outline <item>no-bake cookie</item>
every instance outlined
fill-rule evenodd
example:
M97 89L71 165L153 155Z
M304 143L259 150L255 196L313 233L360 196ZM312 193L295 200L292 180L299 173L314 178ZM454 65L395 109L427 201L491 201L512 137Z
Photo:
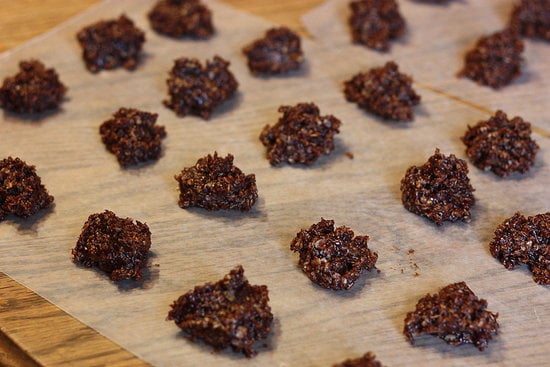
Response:
M490 170L500 177L506 176L514 172L525 173L534 165L536 154L539 148L535 141L531 137L531 124L525 121L520 117L515 117L510 120L505 113L499 110L496 114L486 121L481 121L473 127L468 126L468 130L461 139L467 147L466 154L475 166L483 170Z
M183 169L175 178L178 182L180 191L179 204L181 208L198 207L208 210L234 210L249 211L258 198L256 183L254 174L245 175L239 168L233 165L234 156L229 154L224 158L218 156L216 151L213 155L208 155L199 159L194 166Z
M299 264L310 280L324 288L339 290L351 288L364 270L374 270L378 257L377 253L370 250L367 245L369 236L355 236L353 231L346 226L334 227L334 221L322 219L318 223L311 225L309 229L302 229L291 242L290 249L299 253Z
M550 1L546 0L520 0L520 2L515 6L510 19L510 25L515 31L519 32L522 36L530 38L537 38L550 41Z
M323 154L328 155L335 149L334 137L338 132L342 121L331 115L321 116L319 108L313 103L301 103L294 106L281 106L279 110L283 115L274 126L266 125L260 135L260 140L267 149L266 156L271 165L277 165L283 162L294 164L298 163L307 165L311 165Z
M498 315L486 309L488 304L486 300L478 298L465 282L459 282L444 287L437 293L432 295L428 294L419 300L414 311L407 314L405 320L404 334L413 345L417 336L429 334L440 338L450 345L472 344L482 351L487 347L492 335L497 333L499 326L497 321Z
M273 318L269 302L268 290L265 285L251 285L244 275L243 266L237 266L220 281L199 286L181 296L172 304L167 319L172 320L193 340L198 339L218 350L230 347L236 352L241 352L250 357L256 354L254 343L258 340L268 338Z
M474 190L467 175L468 171L467 163L453 154L446 156L440 153L438 148L423 166L410 166L401 182L402 201L405 209L429 219L438 225L442 225L444 221L454 222L460 220L468 223L472 217L470 211L475 202L473 194Z
M376 356L372 353L368 352L361 357L353 359L349 359L337 364L335 364L331 367L383 367L382 363L376 360Z
M287 27L270 28L265 34L264 38L259 39L244 47L243 52L247 58L247 65L251 72L255 74L284 74L299 69L304 59L303 53L301 47L301 41L299 36Z
M176 38L186 37L207 38L213 35L214 29L211 10L199 0L160 0L154 6L148 14L151 26L155 31L168 36Z
M543 285L550 285L550 212L526 217L518 212L498 226L494 234L494 238L490 244L490 252L497 259L509 270L514 269L516 265L527 264L532 273L534 281Z
M374 68L366 72L357 74L344 83L344 94L347 100L351 102L355 102L358 106L369 112L373 113L386 119L401 121L411 121L414 117L413 106L420 104L421 98L412 87L412 79L410 76L400 73L398 66L395 62L391 61L386 63L383 67Z
M473 49L466 53L464 68L457 74L461 77L466 77L476 82L481 85L487 86L497 89L508 85L520 75L523 59L521 55L524 48L523 42L515 31L508 29L480 38Z
M95 73L101 70L107 70L122 67L129 70L133 70L137 67L141 50L145 39L145 33L135 26L132 20L122 14L118 19L112 20L100 21L86 27L77 33L77 38L83 50L82 55L86 66L88 70Z
M158 115L156 114L129 108L121 108L112 116L114 117L102 123L99 130L102 140L109 152L115 154L120 165L124 167L153 160L157 160L161 154L161 141L166 135L164 127L155 125Z
M72 249L73 261L88 267L96 267L108 274L111 280L116 281L126 279L143 280L143 271L147 266L149 251L151 244L151 233L147 225L129 218L119 218L111 211L107 211L90 215L84 225L81 233L74 249Z
M41 178L37 175L35 167L30 165L18 158L9 157L0 161L0 221L4 220L7 214L12 214L19 217L26 218L35 214L40 210L48 207L54 201L54 197L50 195L41 181Z
M45 67L43 63L37 60L21 61L19 65L20 72L11 77L7 77L4 81L0 89L0 106L6 110L17 113L39 113L49 110L58 108L63 99L67 89L60 81L57 73L54 69Z
M399 37L405 32L405 21L399 11L398 3L394 0L359 0L350 3L351 14L348 21L351 32L353 43L362 44L370 48L380 51L389 51L389 41Z
M175 111L178 116L185 116L189 114L196 115L206 119L210 117L214 109L233 96L238 88L238 83L234 76L228 68L230 63L219 56L215 56L212 61L207 61L205 67L196 59L184 57L176 60L169 77L167 81L168 91L170 98L164 102L166 106Z

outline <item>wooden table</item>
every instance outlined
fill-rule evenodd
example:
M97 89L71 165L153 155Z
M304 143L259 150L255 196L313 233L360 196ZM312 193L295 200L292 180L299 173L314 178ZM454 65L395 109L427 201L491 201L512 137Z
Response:
M148 365L136 357L101 335L64 312L4 274L0 272L0 300L9 299L18 301L8 307L2 307L0 315L0 365L12 367L38 366L32 357L35 356L48 365L60 365L67 363L74 365L137 366ZM66 1L62 0L29 0L27 1L2 1L0 8L0 53L13 48L49 30L100 1L94 0ZM321 0L280 0L276 1L264 0L222 0L228 4L264 17L274 22L287 25L304 33L300 20L301 15L323 1ZM69 354L72 360L68 362L65 359ZM11 338L18 340L18 344L14 343Z

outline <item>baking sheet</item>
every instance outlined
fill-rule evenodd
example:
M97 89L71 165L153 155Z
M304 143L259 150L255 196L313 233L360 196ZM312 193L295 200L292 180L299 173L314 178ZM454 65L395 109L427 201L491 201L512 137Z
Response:
M477 199L472 222L449 224L439 227L405 210L400 202L399 182L408 166L423 163L437 148L464 158L461 136L467 125L488 117L487 113L425 88L418 89L423 98L413 124L395 124L374 118L343 99L340 82L358 69L379 60L359 57L344 47L304 41L307 63L304 71L284 78L256 78L250 75L240 51L242 46L263 33L271 24L213 1L207 2L214 12L218 34L209 41L176 41L152 33L145 16L153 1L141 0L108 0L49 34L0 56L2 77L15 73L19 60L35 57L56 68L69 90L61 111L34 122L6 113L0 116L1 156L18 156L34 165L50 193L55 196L55 207L30 220L11 219L0 224L0 269L82 321L150 363L160 366L246 365L253 366L325 366L372 351L388 366L432 365L445 366L518 366L528 357L530 365L544 365L549 357L547 348L550 320L548 288L536 285L525 268L509 272L489 255L488 244L497 225L518 210L530 215L549 210L550 142L542 136L534 135L541 147L535 167L527 175L501 179L472 167L470 175ZM274 317L273 333L253 360L228 351L213 353L209 347L188 341L173 323L164 321L172 301L196 285L218 280L237 264L242 264L251 283L268 285ZM453 348L434 338L419 338L416 348L409 345L402 333L403 319L420 297L450 283L463 280L489 303L489 309L500 314L501 332L483 354L470 346ZM147 222L153 235L151 272L143 284L128 281L114 283L101 273L73 265L69 255L89 214L106 210ZM290 241L298 231L323 218L351 227L358 234L370 235L369 246L379 254L377 266L382 273L365 273L350 291L333 292L313 285L297 266L297 256L289 251ZM317 103L323 114L333 114L343 121L335 152L311 167L270 167L258 137L263 125L276 123L278 106L310 101ZM212 213L197 209L179 209L175 173L215 150L221 154L234 153L236 165L246 173L256 173L260 200L250 213ZM161 104L166 94L165 80L175 58L182 56L209 58L216 54L228 59L239 82L239 94L206 121L195 117L178 118ZM146 31L145 58L135 73L122 70L90 74L84 69L75 35L80 28L97 20L115 17L124 12ZM98 134L99 125L121 106L157 112L169 135L164 141L164 156L155 164L123 170L105 149ZM429 50L415 51L407 58L423 60ZM533 107L543 109L536 98Z

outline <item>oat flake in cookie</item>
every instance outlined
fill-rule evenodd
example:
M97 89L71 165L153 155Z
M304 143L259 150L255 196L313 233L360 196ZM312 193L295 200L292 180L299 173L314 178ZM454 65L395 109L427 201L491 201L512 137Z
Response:
M464 68L458 74L459 77L466 77L476 82L481 85L487 86L497 89L508 85L516 78L520 75L523 59L521 55L524 49L524 45L516 32L512 30L508 29L487 36L481 37L477 42L475 47L466 54Z
M358 106L385 119L401 121L411 121L414 117L413 106L420 104L421 98L412 87L412 78L399 72L398 66L395 62L391 61L386 63L383 67L374 68L366 72L357 74L344 83L344 94L347 100L351 102L355 102Z
M487 346L493 335L497 333L499 326L497 320L499 315L486 310L488 304L486 300L478 298L464 281L443 287L437 294L428 294L419 300L414 311L407 314L405 320L404 334L413 345L416 337L423 335L432 335L440 338L450 345L472 344L482 352Z
M550 285L550 212L526 217L518 212L498 226L494 234L494 239L489 245L491 254L503 264L507 269L512 270L518 265L527 264L533 275L533 279L537 284Z
M117 281L125 279L143 280L143 271L146 267L151 243L151 234L147 225L129 218L119 218L112 211L106 210L105 212L90 215L84 225L82 231L74 249L72 249L73 261L88 267L96 267L108 274L111 280Z
M170 98L163 102L167 107L175 111L177 115L183 117L189 114L200 116L204 119L208 119L216 108L234 95L238 87L238 83L234 76L228 68L230 63L219 56L215 56L212 61L207 61L204 67L197 59L187 58L184 57L176 60L169 77L167 81L168 91Z
M0 88L0 106L6 110L17 113L39 113L58 108L63 99L67 89L60 81L57 73L54 69L45 67L43 63L37 60L28 60L19 63L20 72L11 77L7 77Z
M248 357L252 357L257 353L253 346L256 341L267 338L271 329L273 317L268 301L269 301L268 290L265 285L251 285L244 275L243 267L239 265L220 281L199 286L179 297L171 306L167 319L172 320L193 340L200 340L218 350L230 347L236 352L241 352Z
M331 115L321 116L319 108L313 103L301 103L294 106L281 106L278 111L284 114L274 126L266 125L260 135L260 140L267 149L266 156L272 166L284 162L291 164L300 164L311 165L323 154L328 155L335 149L334 137L338 132L342 121Z
M258 198L256 183L254 174L245 175L239 168L233 165L234 156L229 154L224 158L218 156L216 151L213 155L208 155L199 159L194 166L183 169L181 173L175 177L179 184L180 195L179 204L181 208L198 207L208 210L232 210L249 211Z
M376 357L373 353L369 352L359 358L353 359L349 359L337 364L335 364L331 367L383 367L382 363L377 360L376 361Z
M119 163L122 167L125 167L153 160L157 160L161 154L161 140L167 136L164 127L155 125L158 115L156 114L129 108L120 108L113 116L113 118L106 121L101 125L99 131L103 142L108 150L116 156Z
M176 38L186 37L205 38L212 36L214 29L212 21L212 14L209 8L204 5L200 0L159 0L151 10L148 15L152 28L159 33Z
M291 242L290 249L299 253L299 264L311 281L325 288L335 290L350 289L363 271L375 269L375 265L378 258L377 253L370 251L367 245L369 236L354 236L354 232L344 225L334 229L334 221L322 219L317 223L312 225L306 230L302 229Z
M475 202L473 194L474 190L467 175L468 173L467 163L463 160L456 157L452 154L448 157L440 153L438 148L423 166L410 166L401 182L402 202L406 209L429 219L438 225L442 225L444 221L454 222L460 220L468 223L471 218L470 210Z
M399 37L405 32L405 21L399 11L398 3L394 0L359 0L350 3L351 14L348 21L351 32L353 42L380 51L389 51L389 41Z
M49 194L45 187L41 182L41 178L37 174L34 166L28 165L19 158L9 157L0 161L0 221L4 220L6 215L11 214L19 217L26 218L35 214L40 210L48 207L54 201L54 197Z
M129 70L133 70L137 67L142 46L145 41L145 34L134 25L133 21L124 15L122 15L117 19L113 20L101 21L88 26L78 32L77 38L83 50L83 58L88 70L95 73L101 70L107 70L122 67Z
M550 41L550 0L521 0L514 8L510 21L510 26L515 30L525 37L532 38L537 38Z
M303 53L301 47L301 41L299 36L287 27L271 28L266 32L265 37L257 40L243 48L243 52L247 58L247 64L251 72L255 74L284 74L299 69L304 59Z
M466 154L475 166L483 170L490 170L500 177L506 176L514 172L525 173L534 165L536 154L539 148L535 141L531 138L531 124L525 121L520 117L515 117L509 120L506 114L500 110L492 117L486 121L481 121L473 127L468 126L467 132L461 139L467 147Z

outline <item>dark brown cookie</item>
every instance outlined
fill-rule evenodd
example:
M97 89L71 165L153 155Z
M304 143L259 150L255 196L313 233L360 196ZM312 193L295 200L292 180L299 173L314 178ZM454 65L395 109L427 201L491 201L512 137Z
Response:
M365 73L358 73L349 80L344 83L344 92L345 96L348 101L357 103L357 105L367 111L388 119L400 121L411 121L414 117L413 106L420 104L421 98L412 87L412 78L399 72L398 66L395 62L391 61L386 63L383 67L374 68Z
M511 27L525 37L532 38L537 38L550 41L550 1L546 0L522 0L515 6L511 15L510 24Z
M25 162L18 158L9 157L0 161L0 221L4 220L6 215L11 214L24 218L30 217L38 212L38 211L47 207L54 201L54 197L49 194L45 187L41 182L41 178L37 174L34 166L27 165Z
M535 141L531 137L531 124L525 121L520 117L515 117L509 120L506 114L500 110L492 117L486 121L481 121L473 127L468 126L467 132L461 139L467 147L466 154L475 166L483 170L491 170L497 175L502 177L510 174L514 172L525 173L534 165L536 154L539 148Z
M429 219L438 225L442 225L444 221L454 222L460 220L468 223L471 218L470 208L476 203L473 194L474 190L467 175L468 171L467 163L463 160L456 157L452 154L447 157L439 152L438 148L423 166L410 166L401 182L402 201L405 209Z
M114 20L100 21L84 28L77 33L77 38L83 50L83 58L88 70L95 73L101 70L107 70L122 67L129 70L133 70L137 67L142 46L145 41L145 34L134 25L133 21L124 15L121 15L118 19Z
M550 212L532 216L526 217L519 213L506 220L498 226L494 234L494 239L489 245L491 254L503 264L507 269L512 270L516 265L527 264L533 274L533 280L539 284L546 285L550 285Z
M523 43L516 32L508 29L503 31L498 32L480 38L473 49L466 53L464 68L458 73L459 77L466 77L482 85L498 89L510 84L516 78L521 74L521 65L523 61L522 54L524 47Z
M373 353L369 352L360 357L355 359L349 359L337 364L334 364L333 367L383 367L382 363L377 360L376 361L376 357Z
M363 271L375 269L375 265L378 257L377 253L370 251L367 245L369 236L354 236L354 232L350 228L343 226L334 229L334 221L322 219L319 223L314 224L307 230L302 229L291 242L290 249L300 254L299 264L311 281L325 288L336 290L350 289Z
M247 64L251 72L255 74L284 74L299 69L304 59L303 53L301 47L301 41L299 36L291 30L285 27L273 28L266 31L264 38L259 39L243 48L243 52L246 56L248 61Z
M53 69L47 69L39 60L20 61L19 66L20 71L16 75L5 79L0 90L0 106L9 111L17 113L39 113L44 111L58 108L63 99L67 89L60 81L57 72Z
M183 169L181 173L175 177L179 184L180 193L179 202L180 207L184 208L193 207L199 207L208 210L234 210L247 211L251 209L258 197L256 183L254 174L245 175L239 168L233 165L233 155L229 154L224 158L218 156L216 151L213 156L209 154L206 157L200 158L194 166Z
M459 282L444 287L436 294L428 294L419 300L414 311L408 313L405 319L404 333L409 341L414 344L416 336L429 334L440 338L450 345L472 344L482 351L487 347L493 333L497 334L499 326L497 321L498 315L486 310L488 301L478 298L464 282Z
M148 255L151 244L151 234L147 225L138 221L134 221L130 218L119 218L113 212L106 210L105 212L90 215L84 225L82 231L74 249L72 249L73 261L88 267L96 267L108 274L111 280L116 281L126 279L143 280L143 271L147 266Z
M178 116L184 116L191 114L199 116L207 120L210 117L214 109L233 96L238 87L238 82L228 68L230 63L219 56L215 56L212 61L207 61L203 67L197 59L181 58L176 60L167 82L170 99L163 102L167 107L175 111Z
M152 28L159 33L176 38L186 37L205 38L212 36L214 29L212 21L212 11L199 0L159 0L151 10L148 15Z
M208 283L202 286L197 286L174 301L168 314L168 320L173 320L192 340L198 339L218 350L230 347L236 352L242 352L248 357L254 356L256 352L254 345L255 341L267 338L270 332L273 316L269 305L268 288L264 285L251 285L245 277L243 268L239 265L221 280L215 283Z
M341 121L331 115L321 116L319 109L314 103L301 103L294 106L281 106L278 111L284 114L274 126L266 125L260 135L260 140L267 149L266 155L272 166L285 162L293 164L297 163L311 165L323 154L329 155L334 149L334 135L338 133Z
M398 3L394 0L359 0L350 3L351 15L348 21L352 37L354 43L362 44L370 48L380 51L389 51L389 41L399 37L405 32L405 21L399 11Z
M113 116L113 118L106 121L101 125L99 131L103 142L109 152L115 154L120 165L124 167L153 160L157 160L161 154L161 140L167 136L164 127L155 125L158 115L134 109L120 108Z

